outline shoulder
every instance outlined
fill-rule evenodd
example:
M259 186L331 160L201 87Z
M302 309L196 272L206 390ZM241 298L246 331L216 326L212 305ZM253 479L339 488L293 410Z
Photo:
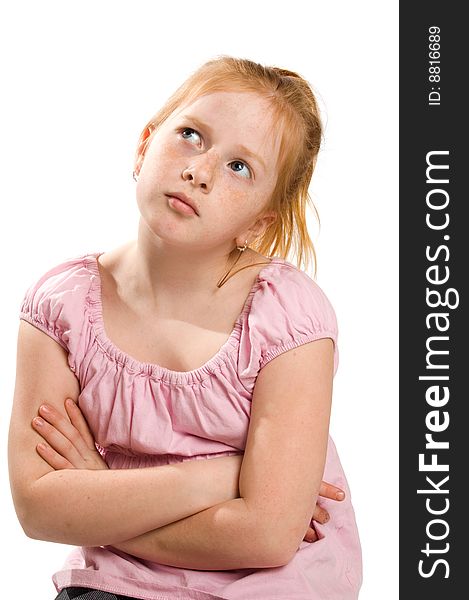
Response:
M330 300L322 289L309 275L286 260L275 257L271 263L259 273L258 284L253 297L248 318L248 325L253 345L257 345L259 349L260 369L273 358L281 353L305 343L323 338L330 338L334 341L335 355L335 370L338 363L338 350L337 346L338 330L336 315Z
M83 320L84 308L84 303L89 293L93 278L93 262L98 253L89 253L82 255L68 258L48 269L35 279L25 292L20 308L20 318L27 321L42 330L53 338L64 347L68 346L68 339L71 330Z
M92 264L95 258L98 253L90 253L80 256L68 258L50 268L34 279L27 290L25 295L24 302L36 302L45 296L61 294L69 294L77 291L77 286L86 287L92 275Z
M337 324L335 311L328 297L321 287L308 274L289 262L283 259L276 258L268 268L261 271L259 278L260 286L253 303L258 308L264 310L272 309L284 312L285 319L292 322L313 318L315 322L315 328L337 330Z

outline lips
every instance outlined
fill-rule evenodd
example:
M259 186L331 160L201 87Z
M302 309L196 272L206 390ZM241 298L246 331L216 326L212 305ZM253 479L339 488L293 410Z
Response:
M191 198L182 193L169 193L165 196L177 198L192 208L199 217L199 213L197 208L196 205Z

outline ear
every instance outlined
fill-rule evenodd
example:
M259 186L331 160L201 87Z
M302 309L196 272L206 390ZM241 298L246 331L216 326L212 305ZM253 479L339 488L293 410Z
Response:
M154 130L153 124L150 124L145 127L140 136L137 147L136 153L135 166L134 172L137 176L139 174L145 155L146 150L152 134Z
M272 211L271 211L264 214L260 217L257 220L254 224L248 231L245 239L249 239L250 236L255 239L262 236L266 230L271 224L277 220L277 213Z

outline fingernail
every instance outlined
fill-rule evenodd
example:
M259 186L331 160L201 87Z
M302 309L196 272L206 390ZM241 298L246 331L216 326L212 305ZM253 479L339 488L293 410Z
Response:
M44 422L41 418L37 417L33 419L33 422L35 426L42 427L44 423Z
M339 500L343 500L345 497L345 493L341 491L340 491L336 493L336 499Z
M50 414L51 410L50 409L47 405L41 405L40 408L41 411L47 414Z
M43 443L39 443L38 446L40 449L44 451L47 450L47 446Z
M73 407L75 405L74 401L68 398L67 400L66 398L66 403L68 407Z

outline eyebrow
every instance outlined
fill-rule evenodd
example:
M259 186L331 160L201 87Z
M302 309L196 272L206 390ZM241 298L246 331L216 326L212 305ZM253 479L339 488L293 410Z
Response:
M266 165L262 158L258 155L245 146L243 145L238 145L237 148L244 154L254 159L263 167L264 171L268 170L267 169ZM181 115L182 117L191 121L199 128L208 130L211 134L213 132L212 128L207 124L201 121L196 117L187 114L185 115Z

